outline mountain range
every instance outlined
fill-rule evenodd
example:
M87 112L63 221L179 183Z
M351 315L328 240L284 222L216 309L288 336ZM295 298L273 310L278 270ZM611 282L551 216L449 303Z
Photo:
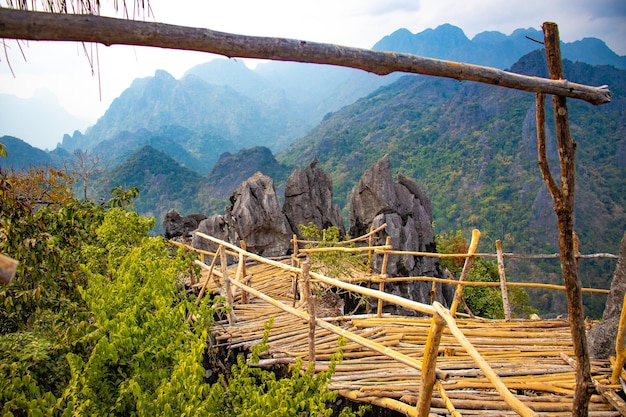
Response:
M155 76L136 80L91 128L65 136L58 149L20 162L22 166L39 161L55 165L79 148L101 157L104 172L90 184L92 196L103 196L116 185L139 186L141 193L135 205L139 212L161 218L170 207L182 212L222 213L231 191L259 169L272 177L279 191L291 169L304 167L314 158L333 178L336 202L344 207L349 193L365 169L387 153L395 171L416 180L431 198L436 232L481 229L484 249L492 252L494 240L501 239L506 250L537 253L556 250L555 218L551 200L537 166L533 94L474 83L414 75L392 74L382 77L356 70L328 66L275 62L261 63L253 71L238 60L216 60L191 68L179 81L164 71L157 71ZM590 85L610 85L613 102L597 107L575 100L568 100L572 133L578 144L578 168L576 227L583 252L616 252L626 223L626 58L614 53L599 39L588 38L561 46L567 80ZM469 40L458 27L444 25L414 35L403 28L380 40L374 48L496 67L523 74L546 77L545 53L533 39L541 41L542 33L533 29L520 29L509 35L486 31ZM8 146L10 165L30 150L19 139L4 137L0 141ZM598 270L613 268L602 263L584 277L583 286L606 285ZM553 169L558 169L553 127L548 123L548 153ZM550 310L557 301L547 300L541 309Z

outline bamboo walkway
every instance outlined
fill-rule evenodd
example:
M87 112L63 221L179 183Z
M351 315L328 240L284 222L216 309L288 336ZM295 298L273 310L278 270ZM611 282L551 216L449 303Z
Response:
M261 341L267 321L274 318L268 342L270 348L257 366L270 368L278 364L292 364L301 357L305 368L313 355L316 372L327 370L332 356L339 350L339 334L349 339L342 348L343 359L337 366L329 387L352 401L378 405L408 416L429 415L491 415L539 415L562 416L571 415L571 406L575 384L575 371L571 364L573 353L569 323L564 320L514 320L454 319L445 326L438 326L441 330L439 343L432 342L436 316L446 317L446 312L439 307L433 316L415 317L360 315L317 318L314 330L314 352L311 351L311 326L306 303L293 295L294 271L277 266L278 262L246 262L240 252L240 262L227 268L216 266L217 253L211 267L203 263L203 279L195 285L231 300L232 314L215 327L217 345L233 349L248 349ZM622 386L611 385L612 368L609 361L592 361L592 371L596 384L606 395L594 394L589 407L590 416L620 416L619 407L624 405L615 394ZM428 386L428 365L431 361L436 370L432 377L432 396L424 386ZM511 398L505 398L489 375L493 371ZM311 284L314 290L328 287L312 273ZM428 403L420 409L420 395L428 395ZM481 357L484 363L477 362L473 350ZM607 401L612 396L617 406ZM516 409L515 400L521 404Z
M296 257L282 261L270 260L246 251L242 241L243 249L210 236L197 234L217 245L216 252L198 251L205 262L196 261L202 268L202 278L195 284L201 298L207 292L223 296L226 304L231 306L226 317L214 327L215 343L220 347L247 351L262 340L267 323L274 318L268 341L269 349L255 366L270 368L279 365L291 365L302 359L303 370L313 361L315 372L327 370L334 355L341 349L343 359L335 368L329 387L352 401L377 405L407 416L479 416L535 415L570 416L576 379L574 354L569 324L566 320L490 320L475 318L454 318L454 308L447 309L437 302L426 305L362 286L380 283L381 274L348 274L344 280L333 279L309 270L307 261L300 266ZM617 366L612 367L610 361L592 361L592 374L596 391L589 405L589 415L598 417L626 415L626 405L620 395L619 371L626 360L626 348L617 352ZM322 293L331 289L354 292L379 301L378 314L325 316L311 307L317 303L311 294ZM380 308L382 299L419 312L421 317L384 315ZM393 252L388 240L385 246L373 247L369 245L355 251ZM323 249L299 250L294 242L294 253L318 251ZM626 326L620 323L619 341L626 338L622 328ZM227 259L238 261L228 267ZM626 324L626 308L622 320Z

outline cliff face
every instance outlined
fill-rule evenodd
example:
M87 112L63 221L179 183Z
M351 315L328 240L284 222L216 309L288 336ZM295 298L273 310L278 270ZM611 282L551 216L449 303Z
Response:
M432 224L432 212L429 198L419 187L415 181L400 175L397 182L392 181L389 156L385 156L366 171L350 196L350 236L359 236L368 232L371 225L376 228L384 224L388 225L374 242L377 246L385 244L387 236L391 238L391 244L395 250L430 252L435 252L434 231ZM405 298L429 304L436 299L446 306L453 294L452 289L437 284L435 294L431 294L432 287L430 282L412 282L390 283L385 286L386 291ZM442 276L435 259L405 255L389 255L385 273L389 276ZM389 313L411 315L416 313L411 310L407 310L395 305L383 305L384 310ZM381 273L383 259L382 255L376 255L373 261L373 268Z

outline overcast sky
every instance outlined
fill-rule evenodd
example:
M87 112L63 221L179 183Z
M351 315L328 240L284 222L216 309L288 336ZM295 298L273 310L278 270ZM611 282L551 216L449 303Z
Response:
M507 35L516 29L532 27L540 30L543 21L552 21L558 24L562 41L570 42L587 37L599 37L620 55L626 55L626 0L320 0L178 0L150 0L152 14L147 20L211 29L239 34L282 37L368 48L400 27L415 33L447 23L460 27L470 39L478 33L485 31L499 31ZM70 112L93 123L103 114L110 104L134 79L153 75L156 69L165 69L177 78L192 66L214 59L214 55L150 48L119 46L87 46L95 66L99 65L101 77L95 76L81 44L53 42L31 42L22 45L25 61L15 41L6 41L8 60L0 50L0 93L12 94L25 98L30 97L37 89L46 89L54 93L62 105ZM112 0L103 0L105 6L114 4ZM115 15L113 11L105 10L104 15ZM0 0L0 5L5 6L7 0Z

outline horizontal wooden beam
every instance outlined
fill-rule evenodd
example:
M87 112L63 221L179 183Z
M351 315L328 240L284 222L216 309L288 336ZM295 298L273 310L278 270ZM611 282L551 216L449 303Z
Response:
M9 39L92 42L107 45L120 44L205 52L231 57L250 58L335 65L359 69L381 75L400 72L437 76L459 80L473 81L530 92L539 92L584 100L596 105L610 102L611 94L607 86L595 87L573 83L566 80L553 80L522 75L489 67L422 57L405 53L387 52L291 39L239 35L198 28L179 26L161 23L138 21L89 15L57 14L15 10L0 7L0 38Z

